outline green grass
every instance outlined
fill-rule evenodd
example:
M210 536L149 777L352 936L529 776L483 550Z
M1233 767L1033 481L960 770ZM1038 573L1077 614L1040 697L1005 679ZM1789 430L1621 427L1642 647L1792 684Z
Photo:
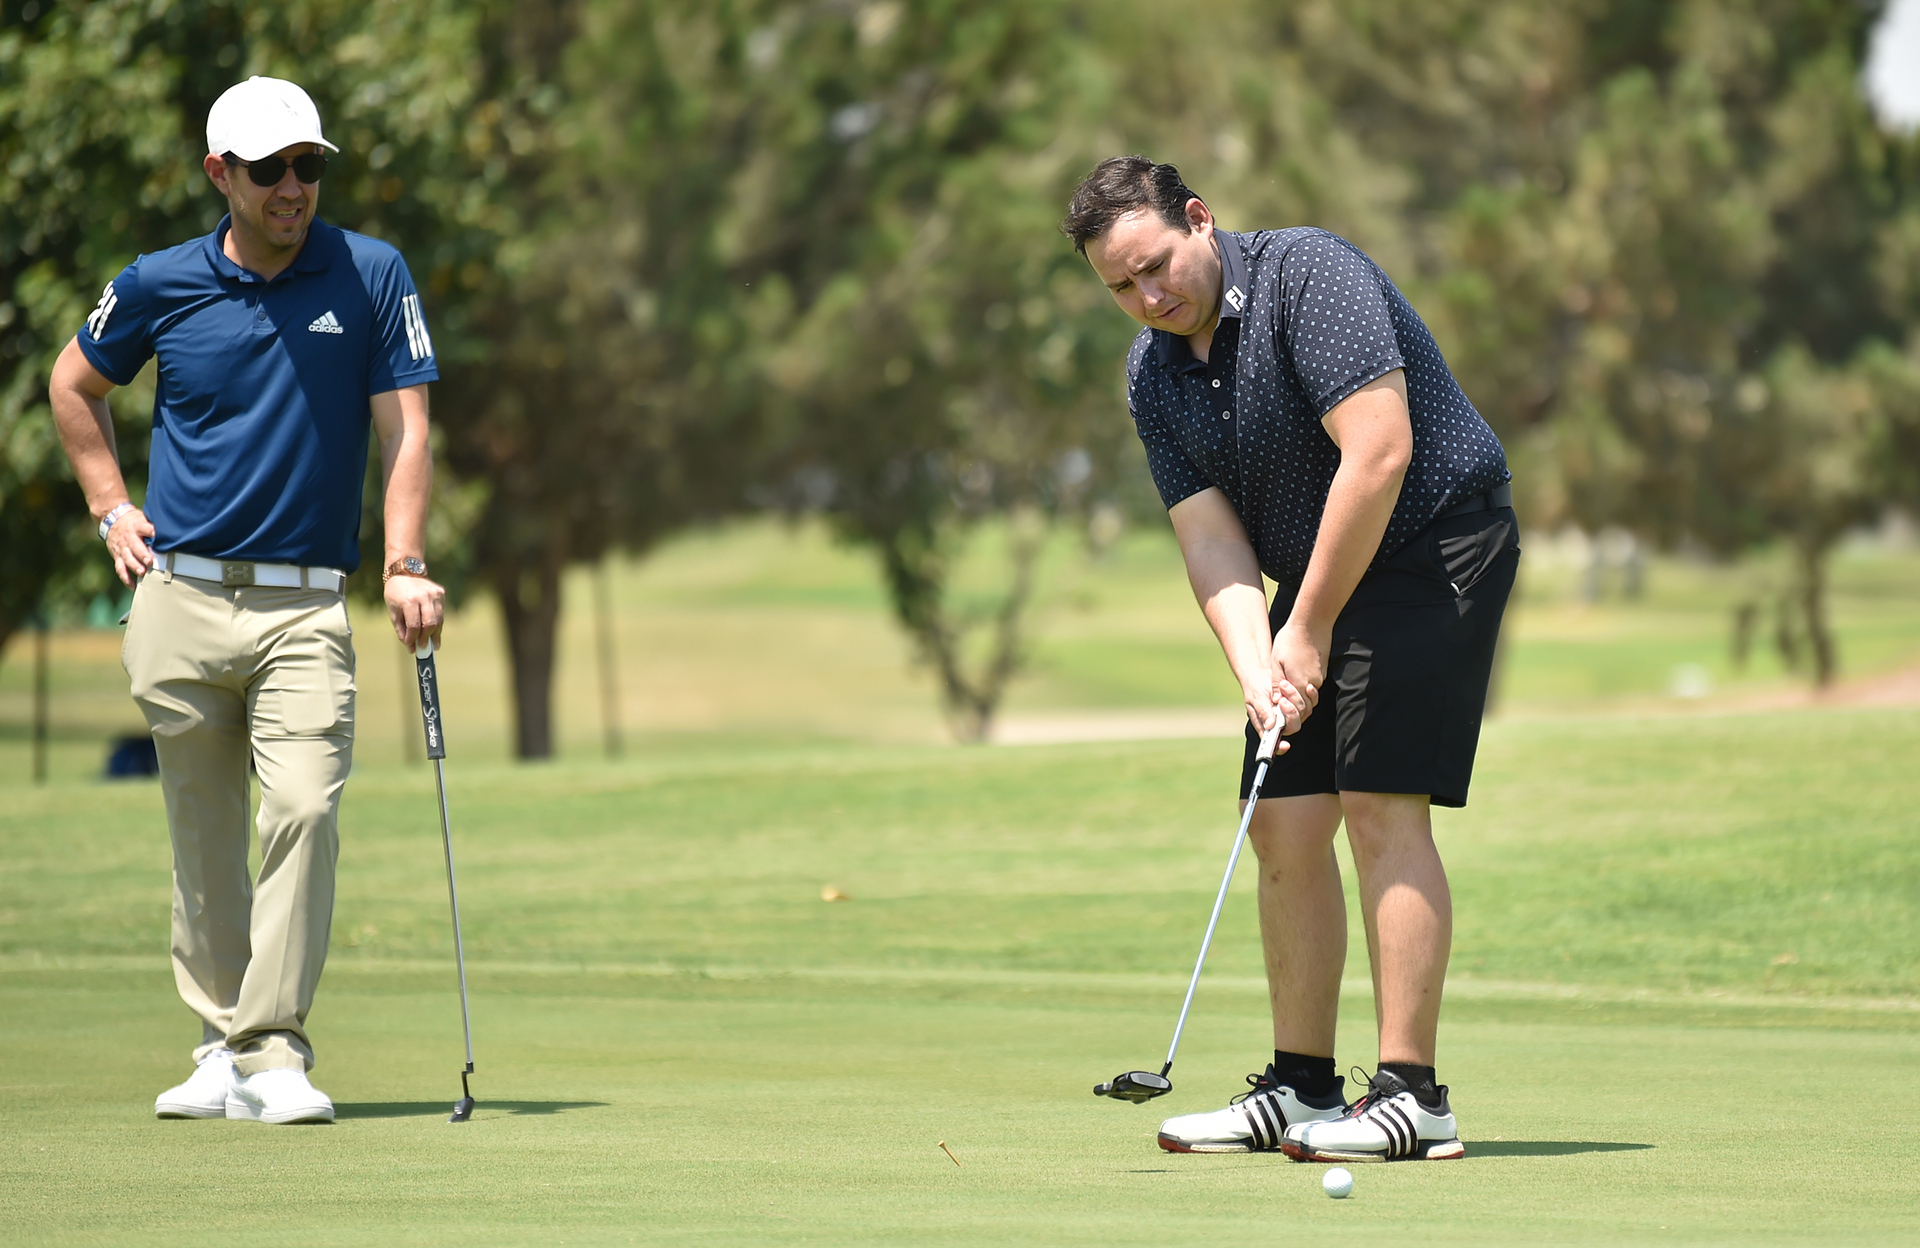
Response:
M1914 1086L1920 1072L1920 711L1721 712L1793 687L1764 648L1743 673L1725 655L1730 605L1778 569L1654 560L1642 598L1583 598L1577 559L1533 536L1510 629L1502 715L1488 726L1470 808L1436 816L1459 913L1441 1057L1471 1152L1460 1165L1361 1168L1351 1201L1322 1197L1316 1170L1265 1157L1167 1157L1151 1141L1161 1115L1216 1106L1261 1059L1267 1029L1248 868L1242 867L1168 1100L1143 1108L1095 1100L1089 1085L1161 1054L1232 827L1237 748L1226 740L956 751L946 745L932 685L889 618L869 560L806 526L751 525L688 535L613 575L627 758L603 762L587 582L570 579L556 692L560 762L510 767L498 616L480 601L453 620L441 663L475 1007L480 1114L464 1129L441 1121L457 1088L459 1024L430 772L403 762L418 722L402 658L360 610L360 738L347 797L333 955L310 1026L341 1122L312 1130L150 1119L151 1097L181 1076L198 1027L176 999L166 961L168 850L156 786L97 782L105 735L137 726L112 629L54 635L52 783L27 785L27 638L9 643L0 683L0 1221L9 1243L615 1243L1159 1244L1320 1237L1339 1243L1910 1243L1920 1238ZM1046 566L1030 673L1011 693L1010 716L1225 708L1238 701L1164 534L1138 532L1092 563L1061 543ZM1898 671L1920 659L1920 555L1858 543L1835 558L1833 615L1848 676ZM1356 921L1339 1044L1340 1062L1372 1065L1370 1002ZM1704 668L1717 690L1699 701L1670 695L1677 666Z
M1167 1157L1151 1144L1158 1117L1217 1104L1258 1059L1266 1033L1247 870L1241 873L1168 1101L1139 1108L1095 1100L1088 1086L1161 1051L1231 828L1231 751L1207 742L980 750L778 743L744 754L728 742L662 738L631 762L504 769L464 758L457 733L449 775L473 970L481 1112L462 1129L440 1121L457 1087L458 1025L429 772L365 767L348 790L334 954L312 1021L321 1085L343 1108L332 1129L152 1121L149 1098L181 1074L197 1029L174 997L165 961L167 851L156 789L71 782L13 792L0 818L0 1213L15 1243L1165 1243L1321 1234L1338 1243L1899 1243L1920 1235L1912 1086L1920 1071L1920 884L1914 860L1920 713L1851 711L1741 717L1507 723L1490 728L1472 807L1439 816L1458 899L1459 934L1441 1057L1470 1150L1463 1164L1361 1168L1351 1201L1322 1197L1316 1170L1271 1158ZM1373 1062L1361 941L1355 940L1338 1057ZM853 900L822 903L829 882Z

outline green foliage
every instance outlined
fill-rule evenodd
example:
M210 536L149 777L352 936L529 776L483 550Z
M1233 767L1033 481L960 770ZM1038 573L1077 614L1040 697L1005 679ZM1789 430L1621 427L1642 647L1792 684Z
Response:
M343 148L321 198L328 219L395 241L425 289L444 375L434 394L444 472L432 552L437 573L485 582L504 607L524 754L545 754L561 569L617 546L640 551L687 523L753 507L824 512L885 569L898 617L937 668L962 731L977 731L1022 660L1027 542L1012 541L1006 593L970 601L951 581L983 522L1026 517L1003 532L1158 512L1122 409L1119 362L1131 331L1052 227L1076 178L1102 156L1137 149L1179 163L1231 229L1316 223L1355 238L1410 290L1469 391L1510 447L1530 524L1625 524L1651 539L1730 553L1784 538L1803 552L1799 629L1821 654L1820 569L1837 533L1893 500L1920 497L1913 324L1920 313L1920 141L1879 132L1858 93L1858 68L1877 6L1833 0L1639 0L1635 2L1230 0L1204 20L1142 0L886 0L850 5L684 0L305 0L265 7L206 0L103 0L34 9L6 0L0 79L0 549L7 550L0 636L44 593L86 598L103 582L42 402L47 364L118 265L210 227L220 206L194 167L206 107L245 73L274 73L306 83ZM144 438L134 393L115 404L128 472L139 477ZM370 555L382 539L373 505L362 530Z
M500 225L473 203L472 182L443 159L448 133L466 126L464 47L475 34L471 6L311 2L251 7L217 0L102 1L75 5L35 5L35 20L12 20L23 6L12 2L0 47L0 345L0 547L11 561L0 606L0 637L48 591L56 601L84 600L106 587L111 575L53 432L44 392L52 361L74 334L105 281L139 254L171 247L214 227L225 209L200 170L206 112L222 90L252 72L290 77L309 86L343 151L322 187L322 214L339 224L396 240L431 292L462 259L487 251L475 236ZM142 496L152 369L113 399L122 464L136 499ZM435 326L437 345L455 358L484 353L463 342L462 318L456 313ZM362 537L377 569L380 536L376 493ZM440 506L457 520L461 499ZM410 195L402 172L419 181Z
M1090 65L1067 31L1063 6L968 0L870 6L856 13L787 8L750 38L754 123L769 137L740 181L719 226L745 290L764 388L760 403L777 430L770 470L776 500L829 513L845 537L875 549L900 620L940 674L947 706L963 739L979 739L1023 653L1024 618L1035 560L1049 523L1078 519L1136 457L1125 424L1114 419L1113 371L1130 333L1053 229L1065 197L1092 157L1076 137ZM973 609L957 601L952 571L984 519L1013 516L1005 592ZM967 644L976 624L991 634L977 657Z
M1826 555L1845 530L1911 493L1917 411L1895 354L1914 321L1920 143L1877 129L1857 83L1866 39L1880 6L1677 0L1630 5L1356 6L1335 23L1311 4L1292 9L1301 30L1347 31L1374 57L1328 57L1327 91L1369 148L1415 172L1401 229L1427 244L1410 276L1461 380L1507 441L1530 522L1625 526L1652 540L1734 554L1776 540L1794 545L1803 569L1784 599L1823 683L1836 667L1820 609Z

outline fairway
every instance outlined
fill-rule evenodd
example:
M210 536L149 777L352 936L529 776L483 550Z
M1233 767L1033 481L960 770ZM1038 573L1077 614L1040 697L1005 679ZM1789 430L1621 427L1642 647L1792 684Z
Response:
M8 1125L0 1204L13 1243L1254 1243L1310 1230L1338 1243L1896 1243L1920 1236L1912 1088L1920 1075L1920 868L1913 857L1920 713L1851 711L1739 717L1494 724L1470 809L1438 816L1460 916L1441 1060L1469 1150L1463 1163L1357 1168L1353 1198L1328 1201L1315 1168L1268 1157L1167 1156L1152 1144L1160 1116L1216 1106L1260 1058L1267 1037L1248 866L1243 866L1167 1099L1141 1108L1094 1099L1089 1087L1124 1067L1158 1064L1232 827L1233 750L1213 741L964 750L852 745L773 746L747 754L693 737L654 741L628 761L511 768L449 764L474 993L478 1113L464 1128L443 1122L458 1088L459 1028L430 772L368 766L348 789L333 957L310 1025L340 1122L310 1129L151 1119L152 1095L182 1074L197 1028L174 996L165 960L167 850L157 788L77 782L12 793L0 821L0 1095ZM1373 1064L1363 943L1355 933L1338 1061Z

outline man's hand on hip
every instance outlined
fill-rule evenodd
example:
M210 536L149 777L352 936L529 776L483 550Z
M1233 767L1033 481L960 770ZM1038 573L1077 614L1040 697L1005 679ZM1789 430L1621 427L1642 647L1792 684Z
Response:
M384 597L397 638L411 651L431 636L437 648L444 619L445 590L440 585L424 577L394 575L385 582Z
M131 586L155 566L155 556L148 541L155 533L154 527L147 519L141 509L134 507L122 513L108 533L106 543L117 574L124 584Z

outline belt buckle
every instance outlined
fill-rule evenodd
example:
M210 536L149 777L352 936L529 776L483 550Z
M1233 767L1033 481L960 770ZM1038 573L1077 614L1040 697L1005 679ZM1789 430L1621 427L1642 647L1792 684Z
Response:
M221 567L221 583L223 587L240 587L253 586L255 582L255 565L251 562L222 562Z

